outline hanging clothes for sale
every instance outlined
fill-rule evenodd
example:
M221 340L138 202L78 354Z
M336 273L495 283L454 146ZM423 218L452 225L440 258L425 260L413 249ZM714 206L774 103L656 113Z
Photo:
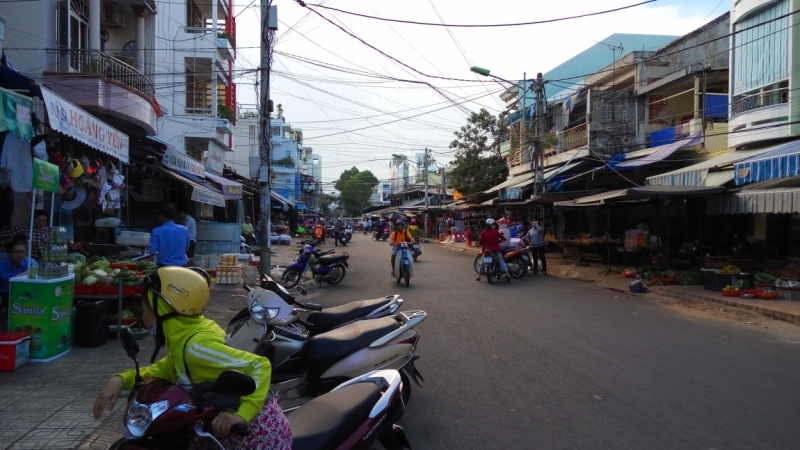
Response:
M33 180L33 161L29 141L12 133L8 133L3 144L2 153L0 156L0 186L5 186L9 185L15 192L31 192Z

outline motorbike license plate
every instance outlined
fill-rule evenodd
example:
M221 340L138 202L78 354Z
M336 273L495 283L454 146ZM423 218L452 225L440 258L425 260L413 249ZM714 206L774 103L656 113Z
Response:
M414 244L413 247L414 249L418 249L420 248L419 244Z
M484 257L483 259L483 263L489 264L492 263L493 260L492 257Z
M522 255L522 257L525 261L529 261L530 257L527 255Z

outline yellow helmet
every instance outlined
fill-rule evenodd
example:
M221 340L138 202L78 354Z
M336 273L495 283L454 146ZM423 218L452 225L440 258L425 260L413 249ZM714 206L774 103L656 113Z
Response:
M208 278L201 269L168 266L160 268L145 278L145 283L149 290L165 301L176 314L184 316L196 316L201 315L202 311L209 301L210 292ZM156 306L152 300L150 294L147 299L157 312Z

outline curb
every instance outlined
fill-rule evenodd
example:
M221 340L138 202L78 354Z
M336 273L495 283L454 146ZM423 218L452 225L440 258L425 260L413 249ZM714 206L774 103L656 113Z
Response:
M456 248L437 241L432 243L437 246L442 248L449 249L452 251L462 253L473 255L478 255L480 252L480 250L474 247L470 248L467 247L463 248Z
M797 314L781 311L759 306L736 302L722 297L716 297L693 293L680 292L673 289L666 288L661 291L671 295L716 303L758 313L765 316L785 321L796 325L800 325L800 314Z

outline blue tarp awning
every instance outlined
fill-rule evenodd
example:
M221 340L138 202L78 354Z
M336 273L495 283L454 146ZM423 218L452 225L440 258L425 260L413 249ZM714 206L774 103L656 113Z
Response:
M617 163L610 161L608 165L615 170L619 171L628 170L632 170L654 163L662 161L683 147L693 146L704 142L704 137L702 131L692 134L685 138L666 145L661 146L653 153L647 156L628 161L624 161Z
M307 208L305 204L301 203L297 203L296 208L297 206L297 210L302 211L306 210Z
M796 140L783 145L772 151L764 153L754 157L738 163L734 164L735 185L743 185L748 183L793 177L800 175L800 140Z

